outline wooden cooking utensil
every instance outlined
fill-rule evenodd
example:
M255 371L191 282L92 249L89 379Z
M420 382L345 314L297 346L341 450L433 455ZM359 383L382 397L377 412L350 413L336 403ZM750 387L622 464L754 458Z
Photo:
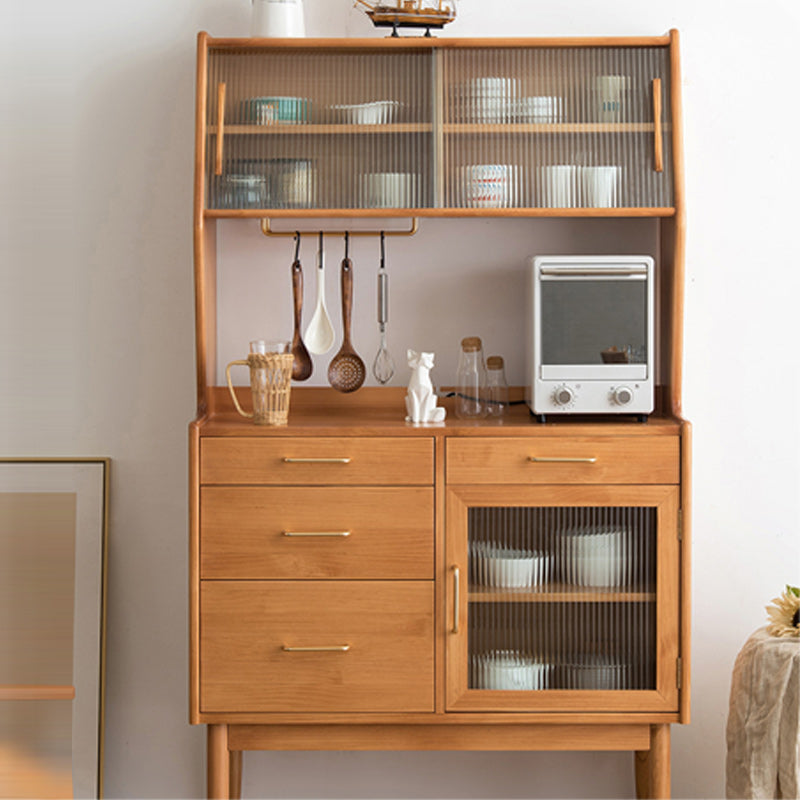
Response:
M292 378L297 381L307 380L311 376L313 369L313 363L309 353L302 339L300 330L303 299L303 280L302 269L299 256L300 237L298 233L294 260L292 266L293 306L294 310L294 330L291 351L294 357L292 373Z
M350 340L353 277L352 276L352 264L347 255L348 245L348 238L346 233L346 243L345 256L341 265L341 283L343 326L343 341L340 349L329 365L328 372L328 379L331 386L338 391L345 393L353 392L361 387L366 377L366 369L364 363L354 350Z

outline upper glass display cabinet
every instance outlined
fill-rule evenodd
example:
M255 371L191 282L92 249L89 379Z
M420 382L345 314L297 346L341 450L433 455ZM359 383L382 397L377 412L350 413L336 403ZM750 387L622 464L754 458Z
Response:
M643 44L610 39L608 45L510 40L476 44L466 40L218 40L209 47L200 78L205 84L200 95L206 214L214 216L292 216L357 210L380 216L399 210L421 216L470 215L594 215L671 216L674 206L670 46L666 36L661 44Z

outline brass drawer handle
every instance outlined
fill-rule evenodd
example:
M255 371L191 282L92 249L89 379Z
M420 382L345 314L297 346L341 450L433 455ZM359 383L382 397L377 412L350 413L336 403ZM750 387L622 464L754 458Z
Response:
M453 566L453 582L454 604L453 623L452 634L458 634L460 629L460 570L457 566Z
M350 648L350 644L345 645L325 646L292 646L284 645L282 649L285 652L347 652Z
M315 532L314 532L283 531L283 536L288 537L349 537L352 533L349 531Z
M335 463L346 464L350 463L351 459L350 457L314 458L302 458L286 457L282 460L286 463Z
M529 456L528 461L535 463L588 463L592 464L597 462L597 457L545 457Z

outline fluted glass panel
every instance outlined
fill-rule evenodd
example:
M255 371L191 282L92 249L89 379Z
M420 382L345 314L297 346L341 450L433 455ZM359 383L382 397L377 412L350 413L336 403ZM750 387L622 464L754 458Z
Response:
M425 43L417 50L308 48L296 49L210 50L207 97L207 207L211 209L323 209L396 208L491 209L670 208L673 204L669 51L667 47L443 47ZM225 84L223 148L218 153L219 87Z
M648 507L502 507L469 509L469 688L524 691L556 689L625 690L655 689L656 509Z
M432 205L431 51L394 53L353 50L348 51L296 50L210 52L207 106L207 207L213 209L286 209L411 208ZM220 84L225 84L222 174L217 174L218 101Z
M667 135L670 127L668 51L664 48L646 47L615 48L575 47L571 48L515 48L453 49L443 53L444 135L444 206L480 208L583 208L668 207L672 205L672 167ZM654 117L654 92L659 93L662 103L659 136ZM656 171L656 136L663 146L663 171Z

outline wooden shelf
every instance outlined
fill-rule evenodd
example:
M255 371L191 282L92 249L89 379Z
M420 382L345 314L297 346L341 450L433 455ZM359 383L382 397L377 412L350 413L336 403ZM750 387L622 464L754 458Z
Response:
M640 122L642 123L514 123L510 124L500 123L447 123L442 126L444 133L449 134L555 134L570 133L586 134L601 133L652 133L654 129L654 123Z
M549 208L527 207L477 208L444 207L440 208L326 208L262 209L205 209L203 215L208 218L323 218L345 218L349 219L425 217L440 218L478 217L529 218L541 217L630 218L664 218L676 216L675 208L669 207L584 208Z
M29 700L73 700L75 696L75 687L68 685L34 685L30 684L16 685L2 684L0 688L0 701Z
M581 603L609 603L614 602L635 603L654 602L656 598L655 592L644 591L631 588L585 588L565 584L551 583L540 587L516 589L500 589L485 587L471 587L468 597L469 602L484 603L512 602L517 603L553 603L558 602Z
M268 125L242 124L224 125L224 135L334 135L430 133L433 129L431 123L399 123L360 125L356 124L294 124L279 123ZM217 133L217 125L210 125L207 129L208 133L213 135Z

